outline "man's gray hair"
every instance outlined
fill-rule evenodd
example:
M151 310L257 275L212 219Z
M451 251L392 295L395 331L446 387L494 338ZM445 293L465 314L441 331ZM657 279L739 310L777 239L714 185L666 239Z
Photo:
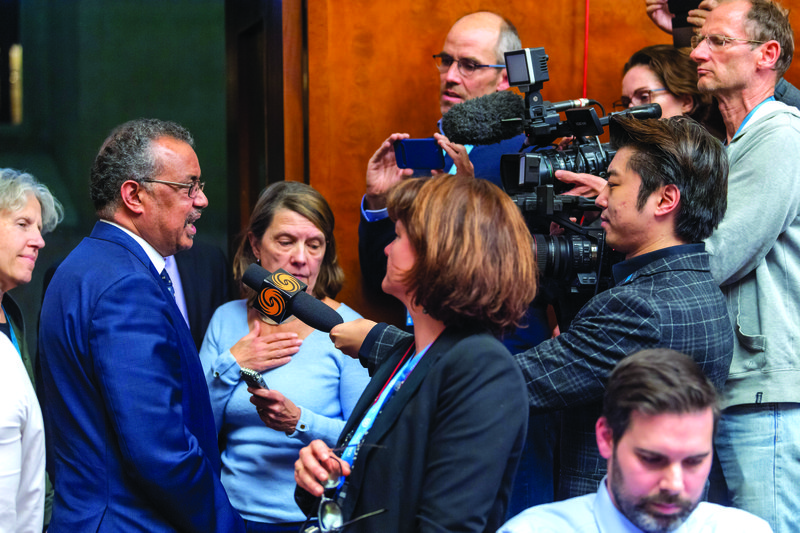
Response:
M163 137L170 137L193 146L194 142L190 133L177 123L155 119L137 119L121 125L114 129L104 142L92 166L90 181L90 193L97 214L102 218L111 219L121 200L121 185L128 180L133 180L147 188L146 180L154 178L161 170L152 150L152 142Z

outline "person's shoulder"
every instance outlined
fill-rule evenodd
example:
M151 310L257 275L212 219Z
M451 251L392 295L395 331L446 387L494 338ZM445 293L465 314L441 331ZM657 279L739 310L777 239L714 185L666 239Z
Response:
M356 320L363 317L360 314L345 304L340 302L338 308L335 309L337 313L341 316L345 322Z
M212 317L212 322L216 322L233 317L247 321L247 299L239 299L227 302L219 306L215 311Z
M442 356L442 361L455 372L468 374L473 373L487 376L495 372L505 375L510 379L518 374L521 378L521 372L518 365L506 347L495 337L487 332L469 332L465 330L450 331L450 335L454 335L458 338Z
M595 493L582 496L563 501L540 505L529 508L511 519L499 529L497 533L566 533L573 532L590 533L597 530L594 508Z
M784 135L790 131L792 139L800 139L800 110L797 108L779 101L771 101L763 104L765 108L762 113L758 113L754 121L751 132L758 132L759 137L778 134ZM746 133L750 128L745 128Z
M746 511L732 507L728 507L706 502L701 502L692 514L690 519L693 523L689 529L694 530L727 532L728 531L746 531L750 533L771 533L772 529L766 521Z

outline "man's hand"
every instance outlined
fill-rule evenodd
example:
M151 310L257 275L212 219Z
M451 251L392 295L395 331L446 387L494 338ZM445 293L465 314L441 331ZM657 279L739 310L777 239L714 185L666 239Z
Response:
M395 133L385 140L369 160L366 175L366 184L365 207L370 210L378 210L386 207L386 194L391 187L413 173L413 169L401 169L397 165L394 149L394 141L409 138L409 134L401 133Z
M557 170L554 175L561 182L574 185L571 189L562 194L569 195L580 196L590 198L598 196L607 184L606 180L600 177L589 174L578 173L562 170Z
M474 167L469 158L469 155L464 145L453 143L445 136L439 133L434 133L433 137L436 139L439 145L453 160L456 167L457 175L470 177L474 178ZM435 175L440 173L431 171Z
M360 318L353 321L347 322L334 326L330 333L330 337L333 342L335 347L347 355L353 358L358 358L358 351L370 330L377 324L369 319Z
M348 463L338 458L322 440L315 440L300 450L298 459L295 464L294 476L297 485L316 497L322 496L324 489L322 483L329 479L329 472L333 472L334 476L339 473L347 477L350 473L350 468Z
M675 16L668 10L668 0L645 0L647 14L651 19L659 28L668 33L672 34L672 20ZM709 12L718 6L718 0L702 0L697 9L688 11L687 21L698 29L702 27Z
M297 353L302 342L296 333L289 332L268 334L261 337L261 322L257 319L252 322L252 328L250 332L239 340L230 350L240 367L248 368L261 372L281 366L289 362L292 356Z
M301 410L290 400L278 391L272 390L248 388L248 392L252 394L250 401L256 406L259 416L266 426L278 431L282 431L288 434L294 432L301 415Z

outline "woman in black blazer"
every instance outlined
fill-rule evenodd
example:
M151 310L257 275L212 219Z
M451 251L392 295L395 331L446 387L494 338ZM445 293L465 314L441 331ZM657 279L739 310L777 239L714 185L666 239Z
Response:
M424 180L405 180L392 191L387 204L398 236L386 249L388 262L382 289L404 302L414 322L414 338L399 341L385 360L369 365L372 378L338 440L342 452L330 450L322 441L315 441L302 450L295 466L298 502L310 517L321 513L321 531L376 532L448 531L493 532L503 523L510 490L525 435L528 412L524 382L516 363L495 336L515 327L536 294L536 274L530 234L516 205L496 186L484 180L449 176ZM330 476L343 479L336 488L323 489L322 482Z

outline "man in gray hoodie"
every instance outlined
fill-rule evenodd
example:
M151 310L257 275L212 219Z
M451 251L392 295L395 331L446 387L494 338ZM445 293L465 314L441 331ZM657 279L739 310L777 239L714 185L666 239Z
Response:
M710 499L729 498L729 503L765 518L776 532L795 531L800 507L800 359L800 191L800 112L774 100L775 85L791 63L794 37L784 10L771 0L724 0L709 13L699 33L693 39L692 58L698 63L699 89L715 95L725 123L730 166L727 214L707 242L712 272L725 293L736 336L733 359L723 398L723 412L716 441L717 454L727 486L715 482Z

